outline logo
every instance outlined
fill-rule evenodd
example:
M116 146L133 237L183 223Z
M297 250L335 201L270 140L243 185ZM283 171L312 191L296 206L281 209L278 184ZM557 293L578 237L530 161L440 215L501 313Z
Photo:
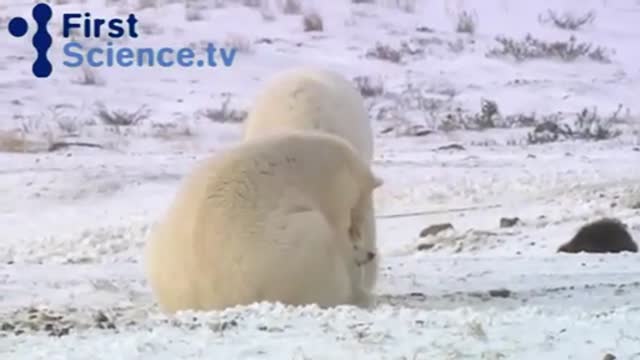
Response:
M68 41L61 47L66 58L62 63L63 66L70 67L88 66L93 67L201 67L218 67L220 63L226 67L230 67L235 62L236 48L218 48L209 42L204 48L204 58L198 58L198 52L190 47L177 48L165 47L156 48L150 47L143 47L137 48L124 46L120 47L114 46L113 41L107 41L106 46L85 47L77 38L98 38L119 39L125 37L134 40L140 38L137 30L138 20L134 14L129 14L128 18L116 18L106 19L94 17L88 12L83 13L62 13L62 37ZM32 44L36 52L36 57L32 67L33 74L39 78L48 78L52 73L55 67L48 58L48 52L52 46L53 40L47 26L53 15L53 10L48 4L39 3L32 9L32 16L38 26L32 39ZM29 29L29 24L27 20L21 17L13 17L8 24L9 33L13 36L20 38L26 35ZM77 30L78 35L74 36L73 30Z
M41 2L35 6L32 11L32 16L38 26L32 40L32 44L36 51L36 58L32 67L32 71L35 76L41 78L46 78L53 72L53 66L47 57L47 53L52 44L52 38L48 31L47 26L52 17L52 10L50 6ZM22 37L28 32L28 23L23 17L16 17L11 19L8 25L8 29L10 34L16 37Z

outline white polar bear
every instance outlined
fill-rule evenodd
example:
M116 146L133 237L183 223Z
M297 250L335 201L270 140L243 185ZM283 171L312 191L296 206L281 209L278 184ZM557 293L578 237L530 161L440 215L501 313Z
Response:
M315 304L325 307L347 304L369 307L372 294L362 285L361 266L374 258L375 253L365 247L356 234L361 232L363 208L380 182L347 142L334 136L320 133L291 131L235 145L201 164L185 179L167 213L152 227L145 249L145 273L155 298L164 312L171 313L182 310L215 310L262 301L278 302L294 305Z
M336 72L314 67L298 67L283 71L270 79L255 99L247 118L244 131L244 139L249 140L284 130L316 130L342 137L352 144L363 159L369 164L373 159L373 134L362 96L352 83ZM375 212L372 202L365 207L364 226L362 236L368 247L376 249L376 233ZM375 259L362 268L365 288L372 289L377 281L379 257Z
M370 163L373 157L373 134L362 96L352 83L338 73L324 69L312 67L296 67L279 73L267 81L265 86L255 99L245 123L244 138L251 139L282 130L294 129L305 130L314 129L340 136L350 142L363 159Z

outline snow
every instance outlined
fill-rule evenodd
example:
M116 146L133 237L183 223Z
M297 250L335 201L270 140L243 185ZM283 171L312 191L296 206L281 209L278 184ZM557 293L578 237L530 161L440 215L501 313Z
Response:
M601 359L608 352L622 359L640 358L640 258L635 254L558 254L554 251L584 223L604 216L622 219L637 242L640 237L640 113L636 107L640 90L640 1L541 1L491 0L473 1L417 0L415 12L404 12L392 4L358 4L314 1L305 3L324 17L325 32L303 33L300 16L275 13L274 21L264 21L259 11L229 0L221 7L207 6L203 21L185 21L183 1L171 1L139 10L132 1L85 1L53 5L56 11L87 10L102 16L122 16L132 10L151 31L136 41L147 46L179 46L206 41L223 42L233 37L247 40L250 45L230 68L200 69L97 69L98 85L78 84L82 70L57 67L49 80L36 79L29 73L34 50L25 38L0 37L0 140L22 128L29 153L0 152L0 359L197 359L201 358L244 359ZM386 182L375 194L382 270L376 292L379 304L370 311L348 307L325 310L261 304L208 313L185 313L175 317L162 316L154 305L141 268L141 252L147 228L168 204L182 176L199 160L240 139L240 124L215 123L201 115L203 110L219 108L226 92L231 93L231 109L245 109L265 78L280 70L297 64L316 64L338 70L350 78L363 75L379 78L389 96L369 99L376 136L375 170ZM376 118L379 107L397 103L408 82L426 91L426 97L454 99L434 112L440 115L456 107L478 113L481 98L495 100L503 114L559 114L563 120L587 107L606 117L622 105L616 125L623 135L603 141L571 140L539 145L523 143L530 128L440 131L424 136L403 136L404 121L434 128L440 123L414 108L400 109L406 120ZM546 40L566 40L570 36L615 50L610 64L581 59L567 63L546 59L521 62L485 57L497 34L522 38L527 33ZM364 56L378 42L398 48L401 42L419 38L432 39L423 56L406 56L400 65ZM537 22L537 15L549 9L579 13L594 9L595 21L574 33ZM150 107L150 116L138 126L115 129L95 120L98 103L113 111ZM474 35L454 33L455 13L464 9L475 13L479 27ZM14 0L0 4L0 30L7 16L28 16L33 2ZM97 142L103 149L72 147L54 152L39 151L55 140ZM425 226L447 222L455 227L447 234L420 239L418 235ZM508 229L498 226L501 217L519 217L520 223ZM61 42L54 39L53 59L59 60ZM449 144L460 144L463 150L438 150ZM452 51L450 43L463 43L463 51ZM432 27L433 33L416 32L418 26ZM435 244L430 250L416 250L423 243ZM253 43L260 38L271 38L273 43Z

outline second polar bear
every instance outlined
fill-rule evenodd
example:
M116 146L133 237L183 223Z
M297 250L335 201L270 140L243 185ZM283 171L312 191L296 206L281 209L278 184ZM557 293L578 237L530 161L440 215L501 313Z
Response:
M249 140L286 130L315 130L332 134L345 139L352 144L362 159L368 163L372 162L374 147L372 129L362 97L354 85L341 75L332 71L316 67L303 66L282 71L269 80L254 101L247 117L244 132L244 139ZM365 223L362 236L369 247L376 248L376 228L374 207L372 202L365 206L367 213L364 218ZM371 289L375 286L378 270L378 257L362 268L365 287Z
M351 82L336 72L316 67L297 67L280 72L266 82L265 86L254 100L247 118L244 131L244 139L251 139L285 129L309 130L314 129L342 137L352 144L364 160L370 162L373 157L373 134L362 96Z
M371 300L370 294L362 285L360 266L376 255L352 234L361 232L363 208L380 182L347 141L326 134L292 131L239 144L206 161L185 179L167 213L151 230L145 249L145 271L154 296L163 311L170 313L182 310L215 310L262 301L279 302L292 305L317 304L323 308L345 304L368 306Z

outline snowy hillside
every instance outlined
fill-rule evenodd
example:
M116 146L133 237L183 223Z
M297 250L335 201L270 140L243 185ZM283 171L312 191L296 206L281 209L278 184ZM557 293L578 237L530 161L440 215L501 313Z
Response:
M31 21L32 0L9 0L0 2L0 298L0 359L603 359L608 352L618 359L640 359L640 257L636 254L559 254L555 251L584 223L604 216L624 220L637 242L640 234L640 0L559 1L467 0L306 1L296 10L297 1L169 0L51 0L55 13L90 11L94 16L111 17L136 13L142 30L141 38L116 40L112 46L191 47L199 52L207 41L239 49L232 67L200 68L56 68L49 79L37 79L31 73L34 51L29 39L10 37L6 30L10 18L20 15ZM382 273L377 289L378 306L370 312L348 307L330 310L262 304L215 313L162 317L153 303L141 269L141 252L147 228L166 207L180 180L195 162L239 140L244 113L264 80L281 69L310 63L337 70L357 83L366 99L376 134L374 169L386 182L375 194ZM54 38L51 61L60 65L63 56L59 17L48 27ZM420 232L429 225L450 223L454 229L421 239ZM313 17L322 19L322 31L304 31ZM514 226L501 226L501 219L518 217ZM101 39L81 40L84 44L105 46ZM93 147L67 145L80 142Z

